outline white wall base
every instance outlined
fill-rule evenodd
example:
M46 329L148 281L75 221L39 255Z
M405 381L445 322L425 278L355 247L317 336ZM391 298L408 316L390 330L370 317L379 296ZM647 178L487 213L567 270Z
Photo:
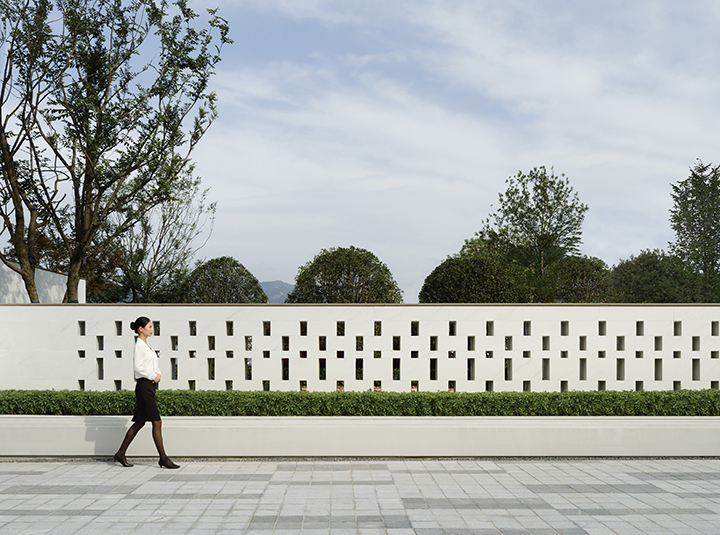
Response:
M167 454L177 457L254 457L258 456L331 457L357 456L367 457L582 456L720 456L720 417L165 417L162 423ZM116 451L131 420L124 416L34 416L0 415L0 456L110 456ZM128 450L128 456L156 456L148 423Z

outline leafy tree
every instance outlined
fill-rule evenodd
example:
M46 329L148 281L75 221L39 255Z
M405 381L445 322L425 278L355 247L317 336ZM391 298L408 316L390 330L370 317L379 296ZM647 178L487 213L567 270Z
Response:
M605 262L598 258L583 256L566 256L548 269L548 278L551 282L554 295L554 302L571 303L595 303L606 302L608 298L608 281L609 271Z
M497 261L487 256L477 255L458 256L447 258L426 277L419 295L419 303L484 303L523 302L527 296L523 291L522 274L510 266Z
M256 277L234 258L225 256L213 259L199 264L192 272L186 282L186 301L193 303L267 303L268 299Z
M720 166L713 166L698 160L695 166L690 169L690 177L672 185L672 196L674 204L670 211L670 221L676 237L675 242L670 244L670 251L684 261L688 262L701 276L700 298L702 302L716 302L720 296L720 283L718 275L720 270Z
M644 250L637 256L631 256L626 260L621 260L612 270L610 277L610 299L615 302L638 303L674 303L695 302L699 300L698 289L698 276L679 258L657 249L655 250Z
M367 250L351 246L347 248L336 248L324 249L309 262L299 268L293 291L287 296L286 303L402 303L402 293L387 266L378 259L374 254Z
M191 153L216 116L215 95L207 89L223 44L229 43L227 23L210 10L206 27L196 28L198 15L187 6L186 0L167 1L143 0L69 0L55 4L46 0L8 0L3 6L5 66L0 87L0 154L3 162L2 220L19 258L26 286L32 294L33 233L43 225L47 236L61 244L68 263L67 301L77 300L77 287L82 267L93 247L103 250L155 206L172 199L193 184ZM118 224L101 236L100 230L113 216Z

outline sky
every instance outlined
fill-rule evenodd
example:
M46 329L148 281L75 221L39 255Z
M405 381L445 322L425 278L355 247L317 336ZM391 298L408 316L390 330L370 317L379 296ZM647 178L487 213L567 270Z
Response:
M495 209L507 177L543 165L568 176L581 201L589 206L583 228L582 253L601 258L610 266L644 249L665 248L674 237L669 222L672 184L686 178L697 159L720 164L720 3L711 1L588 1L260 0L216 0L220 15L228 19L234 44L226 47L211 86L218 95L219 116L194 153L198 173L218 204L213 233L200 257L234 256L260 280L293 282L298 269L324 248L356 246L372 251L393 273L408 303L416 302L425 277L449 255L456 253Z

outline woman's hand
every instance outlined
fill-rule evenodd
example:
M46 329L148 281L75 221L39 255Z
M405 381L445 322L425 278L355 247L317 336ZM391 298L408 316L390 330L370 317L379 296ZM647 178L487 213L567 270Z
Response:
M159 373L158 372L155 378L152 382L155 383L159 383L161 379L161 374Z

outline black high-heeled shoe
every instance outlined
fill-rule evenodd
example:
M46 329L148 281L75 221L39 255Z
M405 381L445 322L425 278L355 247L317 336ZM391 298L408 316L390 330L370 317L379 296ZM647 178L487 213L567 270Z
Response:
M121 458L117 453L113 456L114 460L120 463L123 467L131 467L134 465L130 463L129 463L125 457L125 459Z
M177 469L181 466L176 464L168 458L165 464L162 460L158 461L159 466L162 468L173 469Z

